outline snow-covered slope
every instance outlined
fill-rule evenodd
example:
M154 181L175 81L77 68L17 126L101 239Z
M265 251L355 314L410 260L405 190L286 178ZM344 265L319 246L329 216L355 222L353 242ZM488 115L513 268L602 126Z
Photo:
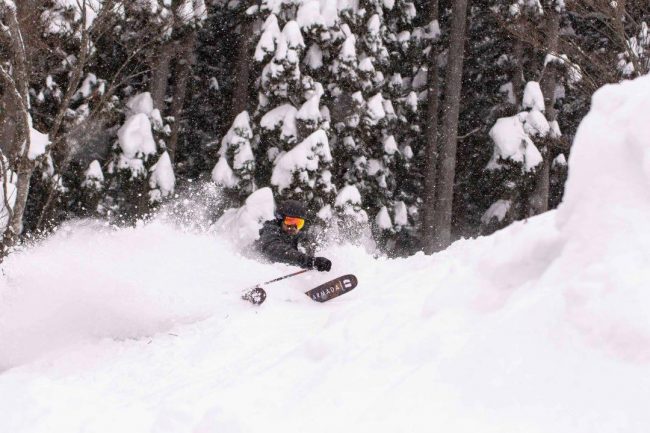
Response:
M292 271L287 266L261 264L235 254L227 242L213 235L183 231L170 223L156 222L136 229L113 231L91 222L71 224L46 241L5 260L0 291L0 432L366 432L647 433L650 417L650 293L647 282L650 276L650 165L650 76L635 81L602 89L595 95L592 111L581 125L569 163L570 172L565 201L558 210L514 225L489 237L459 241L440 254L397 260L375 259L357 247L336 247L325 252L335 263L330 274L309 273L268 287L269 299L257 309L238 300L238 289ZM360 285L350 293L325 304L314 303L301 292L337 274L356 273Z

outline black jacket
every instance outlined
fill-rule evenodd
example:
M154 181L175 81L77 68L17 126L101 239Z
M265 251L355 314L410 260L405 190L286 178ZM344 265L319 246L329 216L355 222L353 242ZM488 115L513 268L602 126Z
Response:
M294 235L287 234L282 229L281 224L281 220L273 220L271 221L266 221L260 231L260 238L255 241L255 247L264 257L273 262L280 262L308 269L313 266L313 257L298 250L298 245L306 240L306 236L304 232L300 232Z

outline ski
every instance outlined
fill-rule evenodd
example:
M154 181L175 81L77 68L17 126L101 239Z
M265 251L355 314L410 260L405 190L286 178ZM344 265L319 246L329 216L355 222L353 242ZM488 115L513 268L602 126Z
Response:
M315 301L320 302L325 302L342 295L352 290L357 286L358 281L355 275L348 274L329 281L309 290L305 294ZM261 286L256 286L246 290L242 295L241 298L255 305L259 305L263 303L267 296L266 291Z
M320 285L304 293L313 300L319 302L325 302L342 295L352 290L357 286L358 281L355 275L349 274L337 278Z

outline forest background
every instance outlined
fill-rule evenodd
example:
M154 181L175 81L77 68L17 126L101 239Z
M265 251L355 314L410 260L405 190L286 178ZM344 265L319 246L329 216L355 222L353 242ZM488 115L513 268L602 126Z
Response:
M270 186L276 199L295 198L307 202L315 232L323 238L353 240L372 238L381 252L393 256L442 250L457 238L485 234L556 207L561 200L573 138L594 91L605 84L638 77L650 72L650 4L645 0L613 1L597 0L260 0L0 0L0 227L3 257L24 240L45 235L72 218L100 218L118 226L148 219L161 206L181 198L204 201L214 221L230 208L242 206L254 191Z

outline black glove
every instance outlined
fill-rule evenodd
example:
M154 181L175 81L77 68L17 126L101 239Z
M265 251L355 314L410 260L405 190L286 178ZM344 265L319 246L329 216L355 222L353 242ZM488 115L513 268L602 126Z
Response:
M318 270L319 271L330 271L332 265L331 261L326 258L322 257L316 257L312 259L312 268L314 268Z

